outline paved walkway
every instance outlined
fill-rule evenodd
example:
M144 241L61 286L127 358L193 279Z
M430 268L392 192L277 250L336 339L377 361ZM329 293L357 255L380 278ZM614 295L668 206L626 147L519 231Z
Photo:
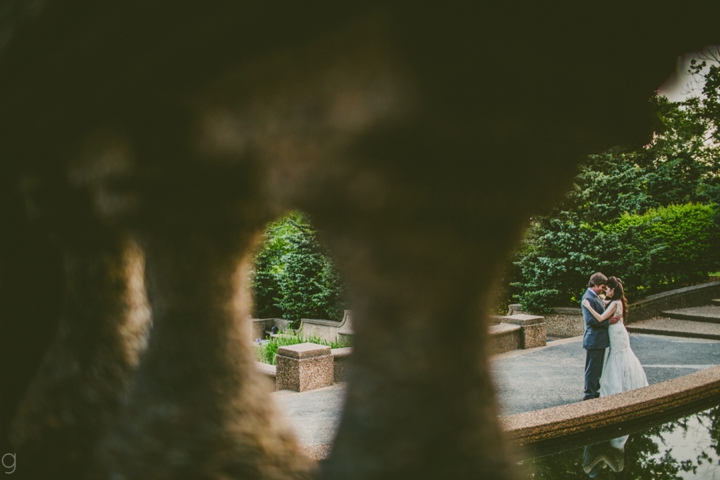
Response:
M581 337L552 341L545 347L510 352L493 357L493 369L502 415L508 415L566 404L578 401L582 398L585 352L582 348ZM691 373L720 363L720 341L639 334L631 334L631 346L645 368L649 383L653 384ZM343 383L331 387L304 393L280 391L273 394L281 409L288 417L302 443L308 446L332 443L342 410L345 388Z

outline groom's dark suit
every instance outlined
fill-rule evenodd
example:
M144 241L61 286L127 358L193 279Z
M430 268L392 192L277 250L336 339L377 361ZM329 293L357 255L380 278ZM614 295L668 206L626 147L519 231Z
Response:
M605 350L609 345L608 329L609 325L609 321L598 322L587 309L583 306L581 300L581 306L585 327L583 342L583 346L586 350L585 379L585 387L583 400L599 397L600 379L602 372ZM595 311L602 314L604 310L604 305L602 301L595 293L588 289L583 296L583 300L587 299Z

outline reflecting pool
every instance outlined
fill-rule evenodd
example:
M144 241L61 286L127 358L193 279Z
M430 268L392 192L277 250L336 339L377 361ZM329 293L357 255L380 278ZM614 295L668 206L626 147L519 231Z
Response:
M585 444L578 438L572 440L571 444L557 444L556 453L542 455L541 449L530 447L525 450L525 456L531 456L520 463L527 479L570 480L588 479L667 480L687 479L720 480L720 404L712 407L658 424L652 421L614 429L617 436L609 437L614 433L609 429ZM546 451L553 448L544 445Z

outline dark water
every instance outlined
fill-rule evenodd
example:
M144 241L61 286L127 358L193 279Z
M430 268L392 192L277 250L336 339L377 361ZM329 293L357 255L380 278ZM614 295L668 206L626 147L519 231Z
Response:
M652 420L607 430L584 443L581 438L572 439L568 442L553 445L531 446L525 449L524 456L535 457L522 460L521 465L528 479L569 480L584 480L588 479L667 480L685 479L720 480L720 404L708 408L706 403L703 410L690 414L686 411L676 418L660 423Z

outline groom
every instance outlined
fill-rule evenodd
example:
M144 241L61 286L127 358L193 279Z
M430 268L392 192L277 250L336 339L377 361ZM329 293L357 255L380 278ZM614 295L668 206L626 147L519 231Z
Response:
M605 306L599 294L605 291L607 279L602 273L597 272L590 277L587 290L581 299L581 307L585 328L583 342L583 346L586 350L584 400L599 398L600 380L603 366L605 349L610 346L608 332L609 322L598 322L582 304L582 300L587 299L594 310L599 313L603 313Z

